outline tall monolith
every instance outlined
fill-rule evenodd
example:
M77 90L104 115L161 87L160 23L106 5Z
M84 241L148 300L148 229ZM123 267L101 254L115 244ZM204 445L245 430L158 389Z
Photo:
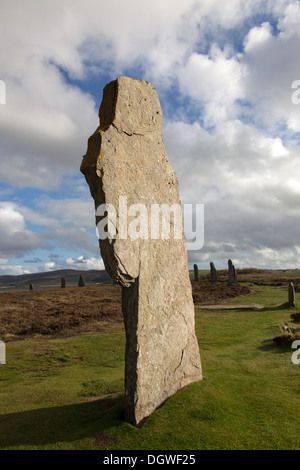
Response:
M213 262L210 262L210 267L211 281L212 283L217 282L217 272L215 266Z
M83 287L85 286L85 282L82 275L80 275L78 283L78 287Z
M100 249L106 270L116 282L122 286L122 306L126 335L124 416L127 421L138 426L161 404L178 390L192 382L202 379L200 356L194 326L194 308L187 262L187 256L183 234L181 207L177 177L168 159L162 136L162 112L156 91L151 83L126 77L120 77L104 87L103 97L99 112L100 125L89 139L87 152L81 166L95 203ZM167 218L165 210L177 206L177 216L171 211L170 237L165 235L169 231L162 232ZM174 226L179 227L180 237L172 233ZM163 211L160 223L157 215Z

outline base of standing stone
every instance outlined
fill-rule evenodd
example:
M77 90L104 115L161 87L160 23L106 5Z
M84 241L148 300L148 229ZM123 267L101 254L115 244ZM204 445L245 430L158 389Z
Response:
M179 306L178 310L170 311L165 317L165 322L161 319L156 321L161 323L160 328L171 331L164 339L160 330L155 329L155 318L152 325L143 322L143 317L149 315L155 317L155 309L142 307L144 295L140 287L140 278L136 280L131 286L122 288L122 306L126 336L125 369L125 390L123 415L125 420L136 427L141 427L147 418L167 400L178 391L191 383L202 380L202 373L198 349L198 342L192 330L194 325L191 317L190 328L185 331L181 323L184 306ZM177 315L179 322L173 322ZM187 313L187 323L190 317ZM194 314L194 309L192 305L192 314Z

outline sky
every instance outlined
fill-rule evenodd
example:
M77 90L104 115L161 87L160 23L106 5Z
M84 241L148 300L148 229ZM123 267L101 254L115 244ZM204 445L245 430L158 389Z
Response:
M0 0L0 80L5 83L5 103L0 103L0 274L20 274L61 269L103 269L95 228L94 204L84 177L79 170L89 137L99 125L98 112L105 84L123 75L152 82L158 94L163 112L163 136L169 159L178 176L182 204L204 204L204 247L200 250L187 252L190 266L195 263L204 270L213 260L217 268L226 268L228 258L232 259L236 268L251 267L275 269L300 268L300 26L300 2L295 0L61 0Z

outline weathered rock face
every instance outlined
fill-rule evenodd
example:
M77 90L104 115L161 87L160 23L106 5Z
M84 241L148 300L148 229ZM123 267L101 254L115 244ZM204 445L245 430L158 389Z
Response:
M132 213L127 210L134 204L143 204L149 217L153 204L180 204L177 177L168 159L162 137L162 112L154 86L150 83L125 77L120 77L105 87L99 113L100 125L88 141L88 149L81 166L94 199L96 209L105 203L113 206L116 211L117 234L115 238L109 236L99 241L101 253L106 269L113 279L122 286L122 304L126 335L124 416L126 420L137 426L171 395L188 384L202 379L200 356L194 330L194 310L183 231L181 239L170 238L135 238L124 235L124 221L127 215L126 230L133 221ZM127 208L120 204L121 196L126 197ZM100 217L96 217L96 223L104 220Z
M199 281L199 272L197 264L194 264L194 279L195 281Z
M80 275L78 285L78 287L84 287L85 285L85 283L82 275Z
M228 262L228 282L231 283L237 283L237 274L234 266L231 259L229 259Z
M295 307L295 297L294 286L292 282L290 282L288 290L288 302L290 306Z
M215 266L213 262L210 262L210 268L211 278L211 282L217 282L217 272Z

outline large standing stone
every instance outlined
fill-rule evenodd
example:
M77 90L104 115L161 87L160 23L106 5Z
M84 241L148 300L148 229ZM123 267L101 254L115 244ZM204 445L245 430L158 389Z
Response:
M211 280L212 283L217 282L217 272L215 266L213 262L210 262L210 266Z
M290 306L295 307L295 297L294 286L292 282L290 282L288 290L288 302Z
M112 205L116 211L117 234L115 239L110 236L99 239L101 254L107 271L122 287L122 305L126 335L124 415L126 420L137 426L171 395L189 383L202 379L201 364L197 341L194 330L194 309L187 263L187 255L181 227L181 239L159 237L154 239L126 237L121 222L127 219L126 230L133 222L132 212L126 211L134 204L142 204L150 215L152 204L180 205L180 201L177 177L168 159L162 137L162 111L154 86L150 83L125 77L121 77L105 86L99 113L100 125L88 142L88 149L81 166L94 199L96 210L104 203ZM120 196L126 197L127 208L120 204ZM103 221L103 217L96 217L96 223Z
M236 283L237 281L237 274L234 266L231 259L229 259L228 262L228 281L231 285L231 283Z

